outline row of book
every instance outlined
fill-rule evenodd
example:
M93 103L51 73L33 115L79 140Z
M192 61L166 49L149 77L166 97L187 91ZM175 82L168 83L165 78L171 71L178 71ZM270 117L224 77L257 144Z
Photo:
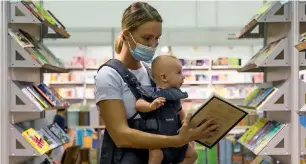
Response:
M270 43L268 46L264 47L257 52L244 66L253 65L258 65L264 62L266 58L270 55L274 48L279 44L281 40L277 40L277 41Z
M78 145L82 147L83 148L97 149L99 148L98 141L98 137L95 131L91 128L84 127L86 128L80 127L79 127L75 128L76 135L75 138L75 145Z
M88 88L84 89L84 87L75 87L69 86L71 87L63 88L55 88L55 89L58 93L59 95L65 99L82 99L90 97L93 97L93 93L92 90L91 92L92 88Z
M23 47L26 52L37 62L41 65L43 66L43 65L47 64L62 68L64 67L63 63L43 44L35 40L31 35L24 31L20 29L9 29L9 35L22 47Z
M269 97L273 96L273 92L274 93L279 89L275 87L268 87L266 88L256 88L253 90L245 97L244 102L244 106L247 108L252 109L256 109L262 107L260 106L264 104L265 100L266 102L269 98Z
M14 83L18 86L25 95L34 103L36 107L42 111L49 108L56 107L65 107L69 106L69 103L64 100L54 89L48 87L43 83L36 85L32 83L24 83L15 81Z
M193 71L185 70L181 73L183 74L185 78L185 82L188 83L194 82L205 83L211 82L214 83L227 83L231 84L242 83L261 83L263 80L263 74L261 73L239 73L234 71L226 72L217 72L197 71Z
M285 125L286 124L279 123L281 122L266 120L268 119L261 117L263 118L258 119L256 123L249 128L239 139L238 141L245 146L250 150L256 154L260 153L261 151L270 141Z
M21 2L23 3L28 10L42 22L46 21L53 26L59 27L60 25L61 27L61 23L58 22L53 16L54 15L48 12L43 8L40 6L38 2L34 1L34 2L30 0L22 0Z
M63 129L62 129L55 123L52 124L37 131L32 128L30 128L21 133L23 134L22 135L31 146L38 152L42 155L49 151L54 149L70 141L70 137L65 133Z
M199 147L197 144L196 147L198 158L196 164L249 164L253 161L255 157L253 153L242 147L239 143L235 143L230 141L226 139L222 139L217 145L210 149L203 147Z
M208 98L211 93L214 92L221 96L226 98L229 99L242 99L246 96L255 88L254 85L233 85L235 86L227 85L218 85L210 88L206 87L192 86L186 87L184 86L181 88L182 90L187 92L189 96L188 98L191 99L204 99Z
M226 57L221 57L223 58L212 59L214 60L206 59L185 59L181 58L179 59L181 62L184 68L204 68L202 69L209 68L210 66L210 61L213 67L214 66L223 66L234 67L241 66L241 59L239 58L234 57L230 58Z
M72 71L68 73L45 73L44 75L44 79L45 83L50 84L55 83L63 84L68 83L66 84L75 83L79 83L94 84L94 78L97 73L96 71L85 71L87 72L79 71Z
M92 57L86 56L86 54L82 55L84 56L72 56L72 58L64 61L65 66L68 68L76 68L93 69L97 69L103 64L111 58L107 57L104 57L100 58L96 57Z

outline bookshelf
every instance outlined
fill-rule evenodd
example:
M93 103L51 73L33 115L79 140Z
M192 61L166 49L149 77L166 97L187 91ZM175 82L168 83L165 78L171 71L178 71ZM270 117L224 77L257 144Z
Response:
M303 156L305 152L305 128L299 123L299 115L301 111L305 111L305 82L299 79L299 72L305 64L305 55L303 52L304 39L303 39L305 16L305 2L291 1L284 3L281 1L266 1L263 5L248 23L245 27L235 34L230 34L230 39L257 38L264 38L264 47L261 49L238 71L243 72L264 72L264 83L257 86L246 98L244 102L244 108L263 112L263 116L242 135L238 141L255 154L261 156L270 156L277 160L278 163L291 164L296 164L300 163L300 156ZM298 37L302 34L301 38Z
M46 86L43 82L43 73L48 72L60 73L68 71L60 60L43 44L42 39L47 38L57 39L58 38L66 39L71 36L66 30L64 25L55 17L53 13L42 8L40 2L27 0L25 1L1 1L1 23L3 27L1 31L1 61L0 65L1 71L1 85L0 90L7 95L1 97L1 132L1 150L4 154L1 157L1 163L23 163L33 161L29 163L41 163L46 160L52 160L48 155L56 148L70 141L70 139L60 127L56 124L47 124L48 120L45 116L48 111L65 110L71 105L66 101L53 89Z

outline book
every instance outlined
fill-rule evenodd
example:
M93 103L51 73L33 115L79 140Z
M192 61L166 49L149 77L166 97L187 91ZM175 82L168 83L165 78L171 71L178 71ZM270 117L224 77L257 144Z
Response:
M214 93L213 93L204 104L199 107L193 115L190 121L190 126L193 128L197 127L204 123L204 122L210 118L212 118L216 119L217 123L219 126L218 132L213 136L209 138L203 139L196 141L206 147L211 148L217 144L223 137L241 121L244 117L248 115L249 114L239 107L231 103L220 96Z
M50 146L39 134L39 133L32 128L30 128L28 129L22 133L22 135L30 144L36 151L42 155L49 151L50 150L51 150Z

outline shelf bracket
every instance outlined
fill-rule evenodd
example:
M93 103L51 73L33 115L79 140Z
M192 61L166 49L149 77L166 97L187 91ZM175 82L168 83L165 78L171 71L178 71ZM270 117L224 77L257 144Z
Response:
M299 6L299 12L298 10L299 14L299 21L302 22L306 22L306 2L302 1L302 3L300 0L299 4L298 8Z
M259 155L287 155L291 154L290 137L290 124L287 124L281 129L280 130L269 142L258 154Z
M10 136L10 150L9 155L12 156L40 156L40 155L26 140L21 134L17 128L11 124L9 124Z
M300 85L299 83L300 87L299 85L300 91L300 97L299 95L300 100L299 103L300 101L300 105L299 109L300 107L300 112L305 112L306 110L306 83L302 80L300 80Z
M11 87L11 112L42 112L38 108L26 95L22 90L25 86L26 85L22 85L21 82L17 82L11 81L10 85Z
M263 104L258 107L258 110L261 111L289 111L289 101L288 103L289 97L290 95L285 93L290 93L289 90L289 81L287 81L278 88L277 87L277 91L273 91L276 93L273 93L266 98L266 101L268 102L263 102Z
M42 22L36 18L22 3L22 2L18 1L20 2L10 2L10 20L9 18L10 23L35 23L37 24Z
M288 37L281 39L279 43L275 46L268 56L264 61L263 63L258 66L262 67L276 67L285 66L289 66L290 61L289 60L289 54L288 41Z
M282 4L278 1L272 3L275 3L273 4L272 4L271 8L261 16L258 18L258 22L263 22L267 23L272 22L288 22L290 21L289 14L289 7L288 3L284 4L284 5Z
M11 58L10 59L10 67L29 68L39 68L42 66L36 62L25 49L18 44L16 40L9 35L10 47Z

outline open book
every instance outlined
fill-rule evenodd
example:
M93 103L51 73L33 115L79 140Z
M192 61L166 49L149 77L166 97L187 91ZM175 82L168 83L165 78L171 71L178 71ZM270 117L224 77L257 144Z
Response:
M248 113L243 110L239 107L231 103L220 96L216 94L212 94L204 104L199 107L199 108L193 115L190 122L190 126L194 128L201 125L202 124L207 120L210 118L215 118L219 127L218 132L213 136L212 137L196 141L197 142L202 145L206 147L211 148L215 145L232 129L245 117Z

